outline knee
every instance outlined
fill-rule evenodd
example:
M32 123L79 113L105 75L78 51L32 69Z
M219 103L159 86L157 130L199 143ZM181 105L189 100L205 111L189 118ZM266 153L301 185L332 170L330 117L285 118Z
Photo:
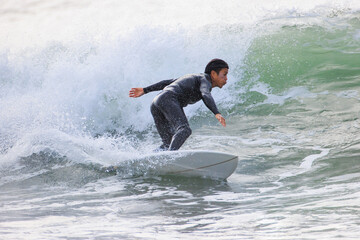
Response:
M181 126L180 128L179 126L178 132L180 132L183 137L188 138L192 133L192 131L190 127L188 126Z

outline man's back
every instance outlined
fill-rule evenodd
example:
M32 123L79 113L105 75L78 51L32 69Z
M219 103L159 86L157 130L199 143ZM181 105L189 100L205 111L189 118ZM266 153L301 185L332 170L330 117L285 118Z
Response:
M190 74L179 78L174 81L163 89L164 91L168 91L173 93L177 98L183 107L189 104L192 104L202 99L203 99L203 95L209 95L212 89L210 76L206 74Z

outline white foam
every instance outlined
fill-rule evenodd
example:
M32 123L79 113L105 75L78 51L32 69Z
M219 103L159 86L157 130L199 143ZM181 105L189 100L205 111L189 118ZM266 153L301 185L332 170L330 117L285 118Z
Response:
M312 167L314 161L327 155L328 155L329 151L330 151L329 149L315 148L313 149L316 150L322 151L318 154L313 154L308 156L304 158L302 164L301 162L300 168L309 169Z
M285 91L281 94L275 94L271 93L271 89L270 86L264 83L259 82L250 89L250 91L254 91L262 94L266 96L267 98L262 102L258 104L275 104L282 105L284 104L286 100L292 99L296 99L301 101L302 98L315 98L316 94L312 93L305 87L294 87L289 89Z
M348 9L356 12L360 7L360 3L356 0L316 0L291 1L279 0L274 1L260 0L251 1L241 0L231 0L224 2L213 0L204 1L198 0L167 1L160 0L136 2L125 0L102 0L74 2L70 3L66 0L38 1L35 5L32 0L15 1L11 0L3 0L0 9L2 13L0 24L0 30L6 34L1 35L0 42L2 46L16 46L20 48L30 45L40 45L53 40L70 42L82 36L95 36L99 39L112 38L121 34L127 34L135 28L139 26L149 25L154 26L163 26L175 28L180 25L189 28L195 28L217 24L240 24L253 25L264 19L286 18L310 16L326 16L334 11Z
M299 167L283 173L279 175L280 179L278 180L281 180L285 178L291 177L302 174L311 170L314 162L316 160L326 156L327 155L328 155L331 149L329 149L318 147L313 147L312 150L320 151L321 152L317 154L313 154L309 155L303 159Z

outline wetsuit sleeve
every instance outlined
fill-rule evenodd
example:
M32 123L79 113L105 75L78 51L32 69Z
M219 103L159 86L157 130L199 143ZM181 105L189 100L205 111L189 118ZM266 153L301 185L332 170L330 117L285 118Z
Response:
M177 79L170 79L168 80L164 80L154 84L147 87L143 88L145 94L149 92L162 90L163 89L167 86L169 85Z
M215 115L220 113L218 110L214 100L212 96L210 91L211 87L208 83L204 82L207 81L207 80L203 81L202 80L200 87L200 91L202 95L202 99L205 104L209 110L211 110Z

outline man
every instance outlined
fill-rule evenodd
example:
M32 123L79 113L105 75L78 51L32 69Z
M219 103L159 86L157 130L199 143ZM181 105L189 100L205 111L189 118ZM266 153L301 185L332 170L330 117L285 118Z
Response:
M158 131L163 143L158 150L178 150L192 133L187 119L184 113L183 108L189 104L192 104L202 99L206 106L214 113L217 120L225 127L226 123L225 120L218 110L211 93L212 88L217 87L222 88L226 83L229 66L226 62L220 59L212 59L207 65L203 74L196 74L186 75L176 79L164 80L145 88L132 88L129 93L129 97L139 97L149 92L163 90L160 94L155 97L151 106L151 111Z

